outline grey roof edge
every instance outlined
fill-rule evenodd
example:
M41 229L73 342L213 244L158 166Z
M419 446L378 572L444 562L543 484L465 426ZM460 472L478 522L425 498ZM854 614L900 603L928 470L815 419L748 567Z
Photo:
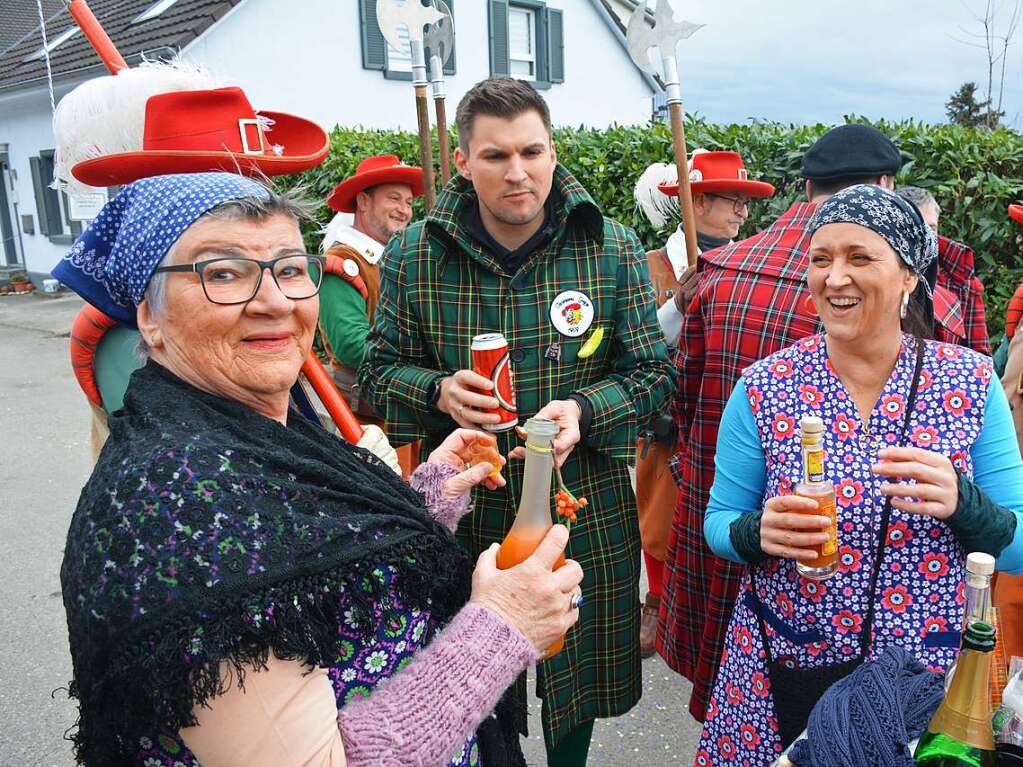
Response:
M618 19L607 6L604 0L590 0L591 4L604 21L621 46L628 60L645 82L653 95L664 93L663 89L658 81L634 62L629 53L625 33Z
M209 8L194 15L191 26L182 29L176 37L152 40L153 45L144 49L141 53L126 54L125 59L129 66L136 66L145 57L177 55L226 18L236 8L243 4L245 0L210 0ZM54 86L72 81L85 79L107 73L106 68L96 56L87 64L76 62L77 66L52 72ZM12 81L5 79L0 81L0 97L6 98L19 93L33 91L41 85L45 88L48 78L44 70L30 77ZM37 23L34 29L4 51L2 55L9 53L22 44L30 37L39 33L39 27ZM48 25L64 16L70 16L66 4L61 10L51 15L46 21Z
M55 89L70 83L80 84L84 80L109 73L106 66L97 58L95 63L63 71L58 75L53 75L53 82ZM0 83L0 98L23 93L30 93L41 88L45 90L48 78L45 72L38 76L13 83L5 84ZM138 65L145 59L151 60L155 58L174 55L175 50L167 46L163 46L153 49L148 49L140 53L128 55L124 57L127 64L131 67Z

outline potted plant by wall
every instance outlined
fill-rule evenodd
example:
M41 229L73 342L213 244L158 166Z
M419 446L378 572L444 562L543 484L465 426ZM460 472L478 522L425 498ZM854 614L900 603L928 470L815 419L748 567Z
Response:
M15 272L10 277L10 283L16 293L27 293L32 292L33 286L24 272Z

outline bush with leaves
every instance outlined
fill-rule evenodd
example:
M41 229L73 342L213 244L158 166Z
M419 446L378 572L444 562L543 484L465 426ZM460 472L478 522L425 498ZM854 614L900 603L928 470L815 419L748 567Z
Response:
M1023 201L1023 137L1017 132L920 123L879 121L873 124L894 139L907 159L897 181L931 190L942 208L941 229L945 235L970 245L976 253L978 273L985 285L989 329L994 339L1003 331L1006 302L1023 278L1023 228L1010 221L1006 211L1009 203ZM557 128L553 131L559 158L586 186L604 213L634 228L648 248L661 246L670 231L655 231L634 204L631 187L650 162L671 162L673 144L668 126L660 123L643 126L613 126L607 129ZM739 151L752 177L773 183L777 190L773 199L755 202L741 234L748 235L766 226L805 193L800 171L801 156L831 125L795 126L756 121L740 125L716 125L697 117L688 119L686 130L689 146ZM331 151L325 163L299 177L310 193L323 201L338 182L354 173L359 160L372 154L396 154L411 164L418 158L418 139L415 133L338 127L331 132ZM309 246L320 245L313 226L306 229ZM319 220L325 223L332 215L324 203ZM419 202L415 215L423 214ZM281 182L294 183L294 176Z

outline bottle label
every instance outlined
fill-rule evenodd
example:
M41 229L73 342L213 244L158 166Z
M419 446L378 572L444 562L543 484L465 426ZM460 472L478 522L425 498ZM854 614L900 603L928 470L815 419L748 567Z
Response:
M831 522L827 531L829 535L828 539L825 543L821 544L820 551L822 557L834 555L838 551L837 542L837 509L834 494L828 498L823 498L819 500L818 505L820 515L829 517Z
M824 454L822 449L806 450L804 459L806 474L806 481L809 483L821 482L825 481L824 474Z

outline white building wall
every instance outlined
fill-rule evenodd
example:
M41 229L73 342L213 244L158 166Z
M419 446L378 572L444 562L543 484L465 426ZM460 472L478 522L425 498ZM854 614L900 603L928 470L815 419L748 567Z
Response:
M410 82L386 79L380 71L363 69L357 0L305 0L285 3L278 0L246 0L182 52L185 58L203 64L226 83L242 85L255 108L295 113L314 120L327 128L339 125L416 130L416 114ZM565 11L565 81L544 91L555 125L584 125L602 127L612 123L635 124L649 120L652 92L590 0L548 0L548 6ZM12 224L21 232L20 214L33 215L36 234L20 233L21 250L27 270L37 276L46 276L68 249L40 233L29 158L54 145L48 96L44 87L24 93L0 97L0 143L6 143L16 179L16 215L12 209ZM483 0L455 0L457 74L447 79L449 120L453 120L455 103L468 88L490 74L488 4ZM69 83L57 89L57 100L72 87ZM562 159L571 167L571 157Z
M416 114L410 82L386 79L381 71L363 69L358 0L304 0L300 3L282 3L277 0L247 0L183 51L186 58L206 64L211 72L243 87L255 107L302 114L327 127L337 125L416 130ZM607 126L612 123L631 124L647 122L651 113L651 91L591 0L548 0L548 6L564 10L565 81L544 91L555 125ZM450 116L453 120L454 104L474 84L490 75L488 4L483 0L454 0L456 74L446 79Z
M16 231L14 239L20 239L20 249L26 270L37 277L47 275L68 249L67 245L53 243L39 231L39 220L29 159L41 151L54 148L51 113L48 92L43 88L21 94L0 98L0 143L7 143L11 168L16 177L13 198L10 202L12 223ZM35 234L30 235L22 232L21 219L22 214L32 214ZM55 95L58 100L71 88L70 84L57 89Z

